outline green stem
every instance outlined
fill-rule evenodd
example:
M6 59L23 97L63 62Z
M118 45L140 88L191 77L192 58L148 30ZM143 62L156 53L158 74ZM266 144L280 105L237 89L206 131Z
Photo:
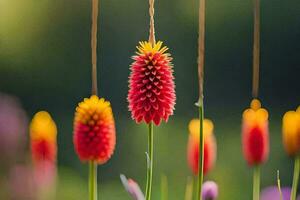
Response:
M151 198L152 181L153 167L153 123L150 123L149 125L148 142L148 153L149 159L147 165L147 176L146 193L146 200L150 200Z
M200 128L200 132L199 137L200 135L199 150L199 154L198 171L198 182L197 189L198 187L197 198L198 200L202 200L202 195L201 195L203 179L203 174L204 156L204 142L203 125L203 120L204 116L203 107L203 100L204 99L200 98L198 103L199 109Z
M253 176L253 200L259 200L260 190L260 166L258 165L254 167Z
M298 155L295 159L294 169L293 182L292 190L290 199L292 200L296 200L297 190L299 178L300 168L300 155Z
M89 200L97 200L97 165L94 161L90 161L89 164Z

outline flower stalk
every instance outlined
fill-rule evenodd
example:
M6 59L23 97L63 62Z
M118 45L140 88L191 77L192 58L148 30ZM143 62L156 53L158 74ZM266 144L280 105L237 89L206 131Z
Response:
M198 104L200 124L200 131L199 138L200 136L199 149L199 160L198 169L199 167L198 174L197 197L197 199L202 200L202 195L201 195L203 179L204 151L204 145L203 124L204 115L203 96L203 89L204 69L205 47L205 0L199 0L199 28L198 49L198 68L199 90L199 97Z
M300 167L300 155L298 155L295 159L294 169L293 182L292 188L291 195L290 199L292 200L296 200L297 191L299 179Z
M147 172L147 177L146 190L145 195L146 193L146 200L150 200L151 198L152 183L153 169L153 124L151 121L148 126L149 133L148 134L148 155Z
M97 163L93 162L95 161L90 161L89 164L89 200L97 200Z
M260 167L261 166L258 165L254 166L253 177L253 200L259 200L260 190Z
M92 60L92 95L98 95L97 78L97 32L98 12L99 0L92 0L92 19L91 36L91 40ZM89 199L92 200L97 200L97 186L98 188L97 181L97 163L92 160L92 161L89 162Z
M199 110L200 128L200 134L199 151L200 149L199 156L198 173L198 186L197 199L202 199L201 190L202 192L202 187L204 172L204 142L203 125L203 120L204 116L203 107L203 98L201 99L199 99Z
M253 73L252 88L252 92L253 98L257 98L258 97L259 85L259 74L260 56L260 0L254 0L254 34L253 53Z
M91 37L91 41L92 59L92 93L93 95L97 95L98 91L97 84L97 28L98 14L99 0L92 0L92 18Z
M150 200L151 198L152 185L153 169L153 124L151 121L148 125L148 154L147 173L147 179L145 196L146 200ZM155 0L149 0L149 10L150 22L149 37L149 41L152 46L154 46L156 42L155 37L154 17L154 4Z

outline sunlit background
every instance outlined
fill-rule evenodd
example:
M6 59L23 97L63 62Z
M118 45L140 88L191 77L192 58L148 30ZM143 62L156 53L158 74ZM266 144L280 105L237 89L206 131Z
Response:
M0 92L18 97L30 120L38 110L48 110L57 124L58 132L58 172L57 199L83 200L87 198L87 165L80 162L74 151L72 140L72 131L74 110L78 102L90 95L91 82L90 15L91 2L80 0L41 0L0 0ZM215 180L219 184L220 200L251 199L252 189L252 170L247 167L241 152L241 114L249 105L251 98L252 55L253 31L252 0L229 0L225 1L209 0L207 4L205 83L205 117L213 119L218 147L217 164L205 179ZM100 6L98 45L98 64L99 94L111 101L116 121L117 135L117 146L112 159L106 164L99 167L99 199L124 200L130 198L122 186L119 176L121 173L133 178L144 188L146 173L147 125L137 125L131 119L126 98L128 89L129 66L139 40L148 40L148 0L100 0ZM155 15L156 37L169 47L174 60L174 64L177 98L175 115L171 117L168 124L163 123L160 127L155 127L155 148L153 200L160 199L160 189L161 175L167 175L169 186L169 199L183 199L187 177L192 175L187 165L186 156L188 133L187 125L190 120L197 116L197 109L194 105L197 99L197 30L198 16L196 0L157 0ZM264 107L269 110L271 147L269 161L262 167L262 187L276 184L276 171L280 170L282 185L288 186L292 184L293 161L286 156L281 140L281 122L283 114L289 110L293 110L300 104L300 7L299 0L274 0L261 2L261 67L260 98ZM6 180L9 175L0 171L0 199L8 199ZM29 151L28 143L25 149Z

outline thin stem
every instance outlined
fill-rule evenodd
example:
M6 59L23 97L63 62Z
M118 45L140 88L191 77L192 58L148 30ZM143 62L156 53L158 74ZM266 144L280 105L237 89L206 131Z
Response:
M198 173L198 183L197 187L198 189L197 195L197 199L202 200L202 194L201 196L202 189L203 177L204 157L204 140L203 127L204 113L203 104L203 100L204 99L200 98L198 103L199 105L199 110L200 128L200 132L199 153Z
M283 200L282 192L281 188L281 184L279 170L277 170L277 185L280 197L280 200Z
M99 0L92 0L92 21L91 36L91 40L92 58L92 93L93 95L97 95L98 91L97 86L97 26L98 14L98 10Z
M202 200L202 194L201 196L203 179L204 151L204 146L203 125L203 120L204 116L203 105L203 91L204 73L204 69L205 47L205 0L199 0L199 28L198 49L198 68L199 90L199 98L198 102L199 110L200 128L199 141L199 154L198 171L198 175L197 196L197 200Z
M203 98L203 91L204 73L204 67L205 49L205 0L199 0L199 28L198 47L198 72L199 90L199 98Z
M90 161L89 164L89 200L97 200L97 165L94 161Z
M155 36L154 18L154 1L156 0L149 0L149 7L150 23L149 37L149 41L153 46L156 43Z
M290 199L292 200L296 200L297 191L299 178L300 168L300 155L298 155L295 159L294 169L293 182L291 195Z
M147 167L147 176L146 193L146 200L150 200L151 198L152 181L153 169L153 123L151 122L148 127L149 128L148 139L148 151L149 161Z
M253 200L259 200L260 190L260 166L258 165L254 167L253 176Z
M260 0L254 0L254 34L253 53L253 73L252 92L253 98L257 98L258 97L259 85L259 74L260 56Z

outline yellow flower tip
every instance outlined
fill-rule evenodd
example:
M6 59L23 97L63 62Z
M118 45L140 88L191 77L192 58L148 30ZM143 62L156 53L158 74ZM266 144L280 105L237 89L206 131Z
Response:
M52 141L56 141L57 129L56 125L51 116L48 112L44 111L40 111L36 113L33 118L30 125L30 134L31 140L39 140L43 139Z
M93 95L89 98L85 98L84 101L79 103L77 109L76 107L75 122L76 122L80 121L82 124L86 124L95 123L95 120L99 118L104 119L109 121L113 121L113 117L112 110L110 104L110 102L105 100L104 98L100 98L95 95Z
M261 102L257 99L253 99L251 102L250 107L251 109L256 110L260 109L261 107Z
M258 99L254 99L251 101L250 108L246 109L243 113L243 120L250 125L258 124L259 125L263 125L268 119L269 115L267 110L263 108L261 108L261 104L259 100Z
M188 127L189 129L189 133L196 137L198 137L200 132L200 120L198 119L192 119L189 123ZM213 132L214 126L212 121L208 119L204 119L203 122L203 129L204 137L205 137L210 135L214 133Z
M298 113L300 113L300 107L299 105L296 111Z
M288 154L292 156L297 154L300 153L300 112L298 112L299 107L297 110L298 111L289 111L284 114L283 119L282 131L283 135L283 142L285 149Z
M169 49L165 46L162 47L163 43L164 42L160 41L156 42L153 46L150 42L144 41L142 41L140 42L139 43L140 46L138 46L136 47L138 51L139 54L145 54L150 53L154 54L155 53L159 53L163 54Z

